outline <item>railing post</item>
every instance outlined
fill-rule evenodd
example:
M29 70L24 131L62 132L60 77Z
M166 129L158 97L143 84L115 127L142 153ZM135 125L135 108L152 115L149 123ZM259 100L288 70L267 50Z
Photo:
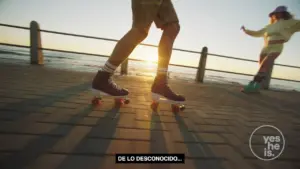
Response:
M197 72L196 77L196 82L200 82L203 83L205 74L206 63L207 57L208 49L207 47L203 47L202 50L201 54L201 58L200 58Z
M44 59L42 51L41 35L39 30L40 30L38 23L35 21L31 21L30 26L30 56L31 56L30 60L31 64L43 65L44 63Z
M262 88L266 90L268 90L269 89L272 76L272 73L274 65L274 60L271 65L269 70L266 72L266 76L265 80L263 80L262 84Z
M121 65L121 75L127 75L128 73L128 57Z

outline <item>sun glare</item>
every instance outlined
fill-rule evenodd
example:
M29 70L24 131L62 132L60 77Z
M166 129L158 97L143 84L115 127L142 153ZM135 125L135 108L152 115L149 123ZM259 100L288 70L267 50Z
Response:
M158 60L158 55L157 50L156 50L153 48L146 47L140 46L134 51L133 57L134 55L134 58L140 59L146 61L147 64L150 65L156 64L155 62L159 61Z
M154 65L152 64L156 64L157 60L157 58L155 58L152 56L149 56L145 57L145 62L146 60L147 64Z

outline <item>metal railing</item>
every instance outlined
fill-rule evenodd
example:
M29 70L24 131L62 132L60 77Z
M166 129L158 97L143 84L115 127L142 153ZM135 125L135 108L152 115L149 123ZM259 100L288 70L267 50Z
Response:
M61 52L75 54L82 54L91 56L110 57L106 55L102 55L90 53L81 52L73 51L44 48L42 46L40 35L41 32L55 34L70 36L77 37L108 41L117 42L119 41L115 39L96 37L69 33L53 31L40 29L38 23L34 21L30 22L30 27L26 27L13 25L4 24L0 23L0 26L20 29L29 30L30 32L30 46L18 45L16 44L0 43L0 45L12 46L15 47L28 48L30 49L31 63L34 64L43 64L43 56L42 51L44 50L48 51ZM200 59L198 67L176 64L171 64L169 65L181 67L197 69L197 73L195 79L198 82L203 82L205 73L205 70L224 73L248 76L253 76L252 74L248 74L228 71L219 70L215 69L210 69L206 68L206 64L207 56L221 57L222 58L237 60L257 63L258 61L254 60L239 58L230 56L226 56L217 54L209 53L207 47L204 47L201 51L185 50L186 49L173 48L174 51L178 51L183 52L198 54L200 55ZM265 90L269 88L271 78L273 79L292 82L300 82L299 80L287 79L271 77L272 69L268 72L269 74L268 79L265 85ZM121 64L121 74L128 74L128 60L137 61L145 61L141 59L137 59L129 58ZM279 64L273 64L279 66L300 69L300 67L298 66ZM142 46L155 47L159 47L156 45L141 43Z

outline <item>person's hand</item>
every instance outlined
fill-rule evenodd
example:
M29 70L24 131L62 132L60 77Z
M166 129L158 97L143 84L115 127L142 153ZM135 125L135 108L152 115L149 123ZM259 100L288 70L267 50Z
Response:
M246 30L244 26L242 26L241 29L242 30L245 32L245 30Z

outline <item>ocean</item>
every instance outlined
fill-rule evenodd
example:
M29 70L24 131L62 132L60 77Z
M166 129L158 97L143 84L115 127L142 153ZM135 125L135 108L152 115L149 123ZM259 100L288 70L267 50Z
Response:
M79 71L95 72L102 67L107 59L107 57L94 56L79 54L74 54L59 52L47 51L43 51L45 59L45 66L49 67ZM254 77L218 72L205 70L205 75L204 82L224 83L229 84L239 84L244 85L248 83ZM29 62L29 49L14 47L0 45L0 59L4 62ZM157 65L154 63L139 61L131 61L130 59L128 67L128 75L145 76L150 76L154 77L156 71ZM187 68L175 66L169 66L169 78L180 79L189 81L193 81L195 78L197 69L191 68ZM281 90L293 90L300 91L300 83L283 81L279 80L271 79L270 89ZM116 72L116 73L120 72L120 66Z

